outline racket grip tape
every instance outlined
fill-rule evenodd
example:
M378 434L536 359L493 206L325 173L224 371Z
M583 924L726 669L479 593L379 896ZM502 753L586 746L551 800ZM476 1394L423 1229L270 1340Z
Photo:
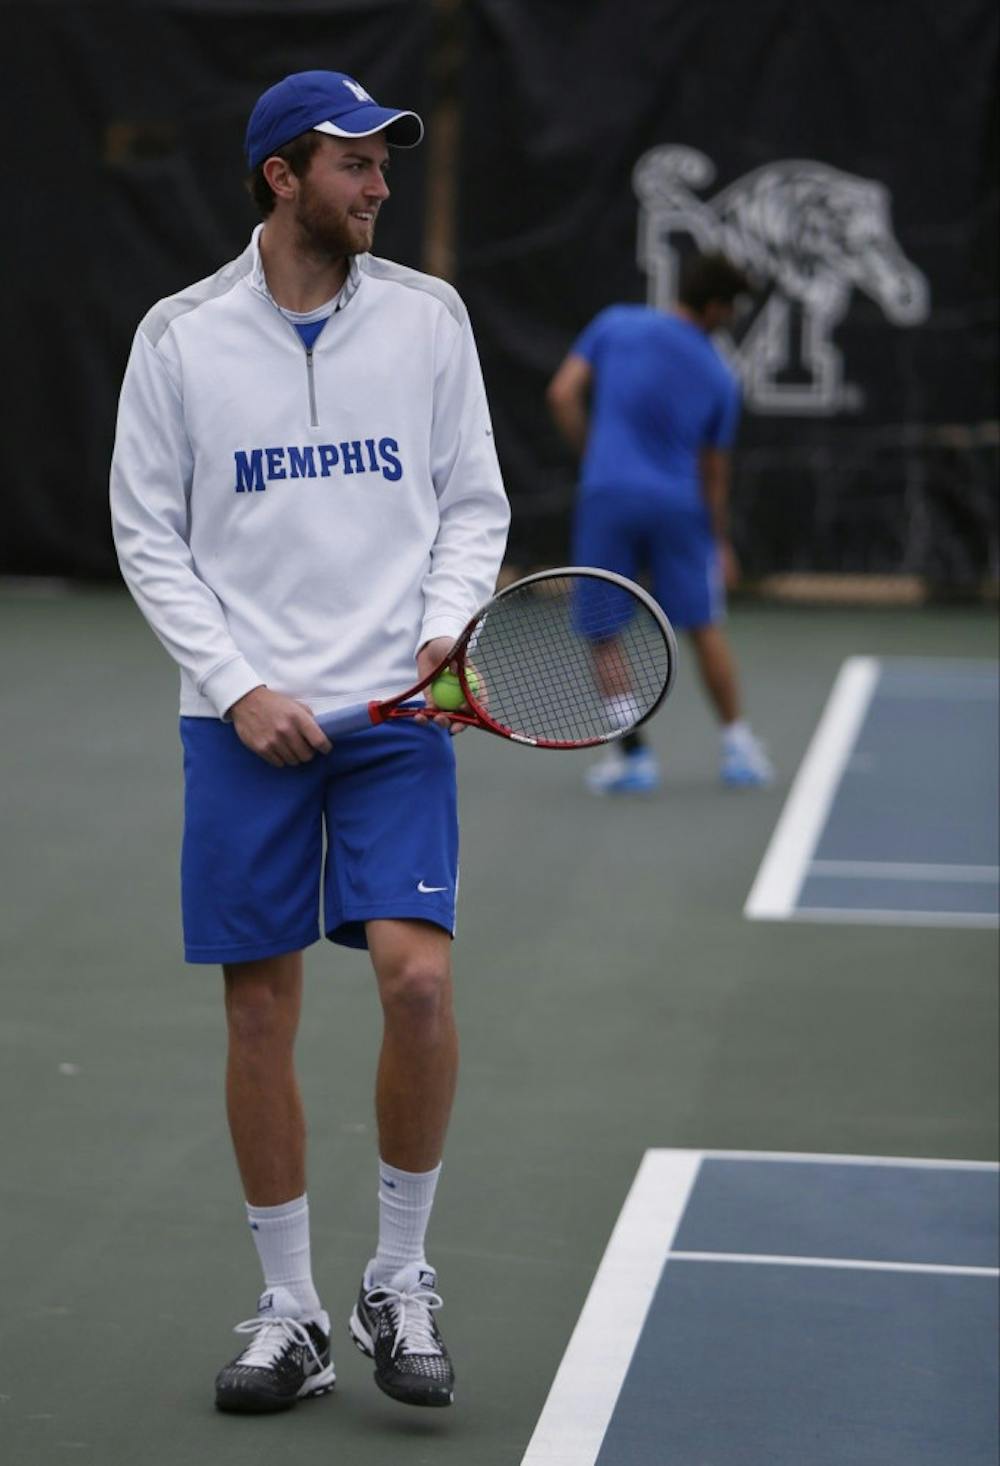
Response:
M378 721L371 717L370 704L364 703L318 715L316 720L323 731L330 739L370 728Z

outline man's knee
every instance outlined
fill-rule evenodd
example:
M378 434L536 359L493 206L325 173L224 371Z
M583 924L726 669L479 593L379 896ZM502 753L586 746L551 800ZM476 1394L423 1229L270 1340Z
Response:
M379 973L379 987L382 1004L387 1015L418 1023L436 1023L447 1017L451 1010L451 979L448 962L433 954L422 951L400 954Z
M297 1026L300 1002L300 974L295 964L280 958L271 961L228 965L224 968L226 1020L231 1039L243 1045L260 1046L289 1042L294 1037Z

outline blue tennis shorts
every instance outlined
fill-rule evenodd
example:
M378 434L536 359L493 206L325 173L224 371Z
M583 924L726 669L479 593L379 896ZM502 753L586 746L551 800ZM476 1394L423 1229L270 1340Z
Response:
M212 718L181 718L185 780L185 820L180 867L185 956L192 963L237 963L302 949L324 934L331 940L353 948L366 948L365 921L378 918L421 919L454 933L458 867L458 833L455 761L450 735L445 729L399 720L335 740L331 753L297 766L275 768L242 745L232 725Z
M611 488L585 490L578 498L574 514L572 563L606 569L636 580L647 569L651 575L653 595L676 629L696 629L725 619L725 594L717 545L707 511L701 504L688 505L642 492Z

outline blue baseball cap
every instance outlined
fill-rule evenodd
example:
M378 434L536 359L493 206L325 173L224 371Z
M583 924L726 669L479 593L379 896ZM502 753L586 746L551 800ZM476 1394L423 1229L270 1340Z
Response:
M385 129L389 143L397 147L414 147L422 140L424 130L422 120L415 112L380 107L357 81L344 73L314 70L289 75L263 93L255 105L248 122L245 144L248 165L251 171L278 149L302 134L314 130L341 138L364 137Z

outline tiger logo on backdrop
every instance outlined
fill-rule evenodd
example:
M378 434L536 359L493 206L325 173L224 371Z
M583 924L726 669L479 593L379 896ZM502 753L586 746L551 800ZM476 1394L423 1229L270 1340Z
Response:
M931 302L926 277L905 255L892 230L890 193L882 184L808 159L777 161L750 172L709 198L698 197L713 182L716 170L708 156L687 146L665 145L646 152L635 166L632 183L640 203L638 261L649 280L648 303L665 309L675 297L682 236L703 252L721 251L764 289L758 308L738 334L720 333L718 344L742 380L747 408L759 413L827 416L859 410L865 405L861 388L844 380L843 356L833 337L856 289L875 303L892 326L911 327L927 319Z

